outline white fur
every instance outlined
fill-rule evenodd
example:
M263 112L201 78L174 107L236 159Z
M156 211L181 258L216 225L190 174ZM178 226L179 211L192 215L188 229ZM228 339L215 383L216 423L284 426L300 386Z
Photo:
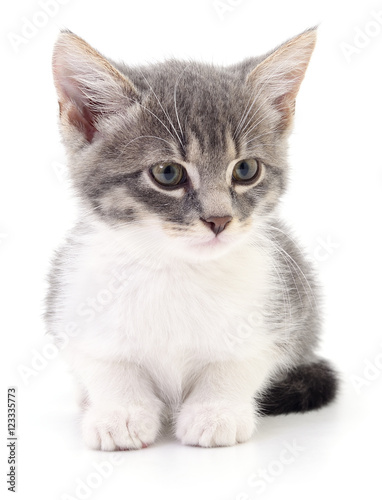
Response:
M262 312L272 291L272 257L257 249L248 238L233 246L227 243L225 252L211 248L210 253L216 252L217 258L192 261L164 234L152 232L152 238L147 242L148 228L142 223L133 229L112 229L101 223L93 223L94 233L84 235L75 250L75 259L65 264L64 301L55 325L57 335L73 322L79 331L64 350L68 360L86 391L88 405L83 422L83 435L89 446L106 450L121 448L138 448L154 441L160 429L165 404L175 416L177 437L185 443L204 446L229 445L249 439L254 429L256 415L253 398L276 367L285 362L276 346L274 337L260 321L255 326L250 320L254 310Z

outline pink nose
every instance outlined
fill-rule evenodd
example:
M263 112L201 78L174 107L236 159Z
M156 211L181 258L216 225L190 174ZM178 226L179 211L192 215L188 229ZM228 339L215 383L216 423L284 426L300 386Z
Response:
M222 217L210 217L206 219L201 218L202 221L217 235L223 231L231 220L232 220L232 216L226 216Z

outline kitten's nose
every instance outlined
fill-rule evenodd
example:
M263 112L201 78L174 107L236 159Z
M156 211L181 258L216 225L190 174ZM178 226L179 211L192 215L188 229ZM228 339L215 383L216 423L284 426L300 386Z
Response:
M206 219L201 218L202 221L217 235L225 229L228 224L232 219L232 217L230 216L225 216L223 217L210 217Z

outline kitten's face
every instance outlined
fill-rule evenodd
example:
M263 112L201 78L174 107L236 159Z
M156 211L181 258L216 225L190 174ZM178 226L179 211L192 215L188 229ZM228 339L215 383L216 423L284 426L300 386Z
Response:
M284 188L287 172L286 157L286 140L290 127L295 97L314 44L314 31L304 34L283 46L267 58L253 59L231 68L218 68L208 65L172 61L153 66L131 69L111 64L74 35L67 33L62 34L55 53L55 76L60 98L62 130L70 158L72 175L76 188L98 216L109 224L127 228L144 237L145 244L200 258L212 258L226 252L253 232L254 226L272 212ZM297 58L291 66L291 54Z

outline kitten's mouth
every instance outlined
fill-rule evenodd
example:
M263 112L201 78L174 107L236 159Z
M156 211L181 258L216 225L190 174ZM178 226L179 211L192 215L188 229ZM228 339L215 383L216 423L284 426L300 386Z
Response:
M218 235L206 240L204 240L192 243L192 246L199 248L214 248L219 247L227 243L222 239L220 235Z

